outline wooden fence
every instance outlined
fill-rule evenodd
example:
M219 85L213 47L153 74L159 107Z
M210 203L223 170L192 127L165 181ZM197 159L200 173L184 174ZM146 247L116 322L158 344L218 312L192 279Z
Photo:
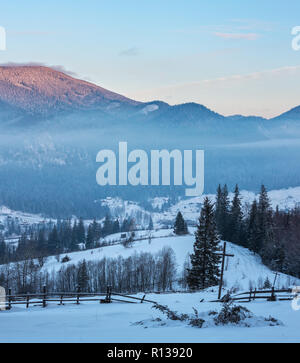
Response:
M293 293L292 289L277 289L271 288L273 289L265 290L258 290L256 289L230 296L228 295L223 296L221 299L212 301L213 302L224 302L229 301L248 302L253 301L259 299L261 299L269 301L289 301L294 299L295 298L295 294Z
M21 294L13 295L11 289L8 290L8 294L6 296L6 310L11 310L13 305L26 305L26 309L31 305L40 305L44 308L50 303L56 303L59 305L63 305L67 303L74 303L78 305L82 302L97 301L100 303L112 303L113 301L117 302L130 303L142 303L147 302L151 303L156 304L156 302L151 300L146 299L146 294L141 298L134 296L112 292L110 287L107 287L106 293L99 293L75 292L48 292L45 286L42 293L33 293Z

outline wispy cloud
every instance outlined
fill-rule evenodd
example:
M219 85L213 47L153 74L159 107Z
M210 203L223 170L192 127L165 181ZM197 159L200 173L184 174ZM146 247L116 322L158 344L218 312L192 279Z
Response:
M247 40L255 40L259 38L260 36L259 34L255 33L229 33L215 32L214 35L225 39L233 39L238 40L242 39Z
M200 89L205 89L202 87L209 86L215 87L214 86L220 83L230 86L234 82L245 82L253 80L260 80L269 77L273 78L277 76L286 76L300 74L300 65L295 66L286 66L278 68L245 74L239 74L228 76L221 77L217 78L206 79L192 82L182 83L161 87L145 91L144 93L158 93L170 91L175 92L179 90L190 89L195 89L195 87L200 87Z
M249 73L250 74L239 75L239 74L226 77L221 77L213 79L209 79L198 82L196 83L203 83L207 84L221 82L241 81L252 80L257 80L261 79L266 76L276 76L288 74L292 74L298 71L300 71L300 65L298 66L286 66L274 69L257 72Z
M136 56L140 54L140 52L139 48L135 47L131 47L131 48L123 50L118 54L121 56Z
M0 63L0 67L22 67L20 66L27 67L38 67L36 66L48 67L60 72L64 73L70 76L76 76L78 75L74 72L67 70L64 66L60 65L49 65L45 63L41 62L8 62L6 63Z

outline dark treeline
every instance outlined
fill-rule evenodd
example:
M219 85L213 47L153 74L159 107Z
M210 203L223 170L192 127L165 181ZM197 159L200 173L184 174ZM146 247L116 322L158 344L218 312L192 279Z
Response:
M233 200L229 201L227 185L218 188L215 206L215 217L218 230L222 239L232 242L247 248L261 256L263 263L274 270L295 276L300 278L300 208L295 208L292 210L281 211L277 208L275 212L271 207L270 202L266 188L262 186L258 200L254 200L250 206L244 205L243 207L238 186L235 188Z
M30 258L37 259L43 264L44 258L48 256L77 251L83 249L90 249L103 246L106 242L101 242L101 238L114 233L134 231L136 228L134 219L126 219L120 224L118 219L113 220L108 214L103 223L99 223L95 220L86 228L82 218L73 222L70 220L58 220L56 224L52 223L48 223L47 225L37 229L31 229L30 233L26 232L22 233L17 247L13 248L6 244L4 240L4 236L0 233L0 264L19 261ZM18 231L18 228L14 223L14 229Z
M0 267L0 285L7 289L11 287L15 293L25 293L29 292L33 293L42 291L43 285L47 286L48 291L57 292L73 292L77 291L88 292L105 292L107 286L111 286L114 292L123 292L130 293L144 291L161 291L172 290L174 282L176 278L176 264L174 251L170 248L165 247L156 254L146 253L135 254L127 258L120 257L116 258L104 258L100 260L87 262L84 260L75 265L71 264L64 266L57 272L50 273L44 271L32 260L23 261Z

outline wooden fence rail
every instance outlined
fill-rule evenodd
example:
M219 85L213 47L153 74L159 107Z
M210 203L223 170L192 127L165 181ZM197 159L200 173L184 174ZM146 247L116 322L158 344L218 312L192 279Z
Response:
M39 293L35 293L19 294L13 295L11 289L8 289L8 295L6 295L6 309L9 310L11 309L13 305L26 305L26 309L31 305L41 305L45 308L48 303L58 303L58 305L63 305L66 303L71 303L80 304L81 302L98 301L101 303L110 303L113 301L127 303L139 303L147 302L151 303L156 304L156 302L151 300L146 299L145 293L142 298L125 294L117 293L112 292L110 287L107 287L106 293L100 292L91 293L85 292L47 292L46 287L43 287L43 292ZM114 296L118 298L112 297Z
M273 288L269 290L258 290L256 289L230 296L228 295L223 296L221 299L210 301L213 302L220 302L233 301L248 302L253 301L257 299L264 299L270 301L278 301L276 300L282 301L293 300L295 297L295 293L294 295L292 289L275 289Z

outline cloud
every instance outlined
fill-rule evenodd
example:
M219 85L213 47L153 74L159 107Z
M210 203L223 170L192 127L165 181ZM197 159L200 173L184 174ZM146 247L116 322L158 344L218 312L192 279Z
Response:
M220 77L220 78L204 80L196 83L203 83L207 84L221 82L237 81L252 80L257 80L261 79L266 76L274 76L278 75L291 74L300 71L300 66L286 66L278 68L269 70L268 70L241 75L234 75L226 77Z
M122 56L135 56L139 55L140 52L138 48L136 47L131 47L133 48L126 49L120 52L119 55Z
M1 67L19 67L23 66L32 67L36 66L35 67L39 66L44 67L48 67L55 70L59 72L61 72L70 76L76 76L78 75L74 72L67 70L64 66L60 65L49 65L45 63L41 62L6 62L8 63L4 63L0 64Z
M241 39L248 40L255 40L259 38L260 36L259 34L255 33L227 33L215 32L214 35L225 39L233 39L237 40Z
M277 76L285 76L294 75L300 73L300 65L295 66L286 66L278 68L245 74L239 74L228 76L221 77L217 78L207 79L197 81L185 83L180 83L172 85L168 85L161 87L153 89L146 90L141 92L137 95L131 95L137 98L141 96L143 97L151 94L151 96L156 94L163 95L163 100L174 98L178 92L192 92L197 93L194 89L201 90L206 90L205 86L213 89L217 86L222 84L226 87L230 87L234 82L246 82L251 81L264 80L268 77L272 79ZM166 95L168 97L164 97Z

